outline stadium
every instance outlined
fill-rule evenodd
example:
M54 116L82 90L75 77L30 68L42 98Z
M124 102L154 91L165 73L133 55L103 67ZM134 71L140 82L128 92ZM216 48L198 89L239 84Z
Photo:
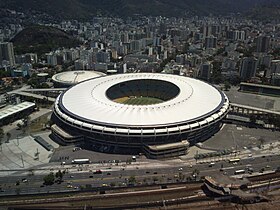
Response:
M56 100L52 117L54 124L52 128L53 137L64 144L78 143L82 142L94 149L102 152L111 153L133 153L131 154L143 153L150 158L163 158L182 155L185 154L189 146L201 141L204 141L219 130L222 124L222 120L229 111L229 100L225 94L209 84L193 78L167 74L143 73L133 73L129 74L122 74L107 76L103 76L82 82L70 88L59 96Z
M55 87L60 88L69 87L74 85L80 82L90 79L102 76L106 75L105 74L101 72L93 71L87 71L81 70L77 71L69 71L63 72L53 75L52 80L54 84Z

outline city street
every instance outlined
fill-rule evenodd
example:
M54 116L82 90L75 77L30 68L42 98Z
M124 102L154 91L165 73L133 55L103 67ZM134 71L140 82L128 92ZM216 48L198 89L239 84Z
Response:
M277 169L280 163L279 155L274 155L272 156L249 157L230 164L229 161L221 161L213 163L193 164L185 163L177 164L176 168L173 164L168 165L164 164L155 166L153 163L141 162L132 163L131 165L122 165L103 166L99 164L89 165L71 165L53 167L53 170L47 170L41 175L34 169L34 175L17 175L6 177L0 177L1 196L19 194L46 193L53 192L76 191L89 186L95 188L107 186L127 186L131 184L136 185L149 184L174 183L188 180L187 177L192 177L193 173L197 172L199 177L214 174L221 173L229 175L234 175L237 170L245 170L246 174L243 175L248 175L248 168L255 174L259 174L268 172ZM56 173L60 169L65 169L66 173L63 178L63 182L59 184L58 183L48 186L43 185L43 179L46 174L52 172ZM95 170L101 170L103 174L95 174ZM129 182L130 177L135 177L135 181Z

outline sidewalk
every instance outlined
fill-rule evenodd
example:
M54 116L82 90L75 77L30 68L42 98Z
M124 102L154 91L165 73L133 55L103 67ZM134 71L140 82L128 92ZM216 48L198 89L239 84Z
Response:
M9 143L2 143L2 149L0 157L0 170L21 170L31 168L35 166L41 165L49 162L52 152L53 151L48 151L39 144L30 136L28 136L18 139L13 139L9 141ZM2 171L0 174L2 176L10 175L12 171L11 172L7 171Z

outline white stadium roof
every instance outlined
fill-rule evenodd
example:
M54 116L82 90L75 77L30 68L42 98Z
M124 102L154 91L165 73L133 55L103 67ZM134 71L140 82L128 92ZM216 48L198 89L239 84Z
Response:
M68 71L59 73L54 75L52 78L53 81L59 83L72 85L70 84L76 84L83 81L94 78L102 76L106 75L105 74L101 72L93 71L87 71L81 70L79 71Z
M209 117L220 110L224 106L229 106L229 103L225 95L214 87L206 83L199 80L187 77L166 74L144 73L133 73L129 74L123 74L101 77L85 81L69 89L58 98L56 103L65 114L82 122L96 125L128 127L148 126L158 126L175 124L185 122L201 121ZM132 105L122 104L112 101L107 97L106 92L112 86L123 82L142 79L162 80L172 83L178 87L180 91L177 96L170 100L161 103L150 105Z

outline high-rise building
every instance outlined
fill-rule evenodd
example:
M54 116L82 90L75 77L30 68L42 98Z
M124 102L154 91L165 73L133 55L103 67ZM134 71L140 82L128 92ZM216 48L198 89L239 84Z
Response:
M0 64L1 66L3 61L8 61L10 66L14 66L15 64L15 58L14 54L13 43L9 42L3 42L5 43L0 43Z
M212 64L208 63L205 63L201 65L199 71L199 78L200 78L207 81L210 79L212 67Z
M219 25L212 25L211 30L212 34L215 36L219 36L221 32L221 26Z
M110 62L110 53L105 51L98 51L100 52L96 53L96 58L97 62L105 63Z
M48 53L46 54L47 58L47 64L54 66L57 65L57 59L56 55L52 52L50 53Z
M202 28L203 37L205 37L205 38L211 35L212 35L212 25L204 25Z
M25 54L25 62L28 63L37 63L38 61L38 59L37 54L31 53L27 53L29 54Z
M263 65L268 68L269 67L270 67L272 59L272 55L262 55L264 56L260 56L259 59L259 65Z
M210 37L206 37L205 40L205 48L207 49L212 48L216 48L217 46L217 38L213 36L208 36Z
M130 47L130 51L132 52L136 52L140 51L141 47L140 44L141 46L140 40L133 40L132 42L131 40Z
M227 31L226 36L227 38L231 40L235 40L244 41L246 39L246 35L245 31L233 30L229 31Z
M257 46L257 52L268 52L269 47L270 37L266 36L259 36L257 39L257 44L256 42Z
M280 73L280 60L272 60L271 63L271 74L278 73Z
M255 76L257 67L257 59L256 59L252 57L247 57L243 58L243 59L241 63L240 74L241 79L244 81L248 80Z
M151 56L153 55L153 48L152 47L148 47L148 55Z

